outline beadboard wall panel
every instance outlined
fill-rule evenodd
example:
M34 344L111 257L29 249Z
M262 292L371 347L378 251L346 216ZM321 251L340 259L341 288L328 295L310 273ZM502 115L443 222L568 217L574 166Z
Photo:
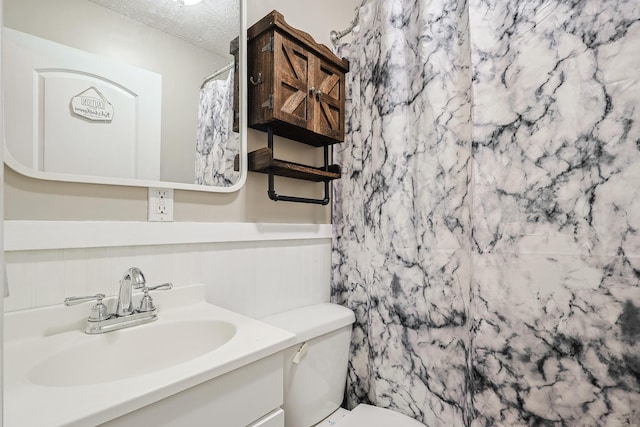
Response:
M113 296L117 293L121 276L130 266L137 266L143 271L149 284L171 282L177 287L201 282L207 286L207 297L213 304L253 317L262 317L281 311L316 303L329 301L331 244L330 233L326 228L306 228L298 224L294 225L280 224L276 226L249 224L238 229L241 236L233 240L220 230L226 226L222 223L217 231L206 224L201 227L202 232L211 237L200 237L198 243L181 243L197 234L197 225L191 224L192 231L183 235L178 231L158 244L146 244L145 238L127 240L128 246L118 246L113 243L99 247L106 238L97 227L93 232L93 237L80 237L75 234L91 232L91 227L79 222L75 229L69 222L63 226L66 233L70 233L69 241L85 240L86 247L55 248L41 249L28 249L48 246L35 238L28 243L10 243L5 255L10 294L5 300L5 311L13 311L59 304L68 296L102 293ZM40 231L48 236L56 234L56 223L36 224ZM25 226L7 221L8 238L16 239L17 228ZM109 223L109 234L128 230L129 225ZM155 228L148 223L138 223L139 235L145 235L145 227ZM255 230L270 230L267 236ZM70 246L60 242L59 246Z

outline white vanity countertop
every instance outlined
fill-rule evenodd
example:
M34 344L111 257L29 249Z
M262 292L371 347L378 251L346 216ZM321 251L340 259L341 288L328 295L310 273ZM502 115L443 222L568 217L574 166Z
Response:
M155 322L101 335L88 335L84 333L84 325L91 303L73 307L55 306L5 314L4 427L93 426L108 421L283 350L295 342L295 337L290 333L266 324L207 303L204 299L204 285L176 287L170 291L154 293L159 319ZM230 322L236 329L235 335L219 348L193 359L150 372L122 379L91 384L56 386L36 384L29 379L34 367L61 352L100 337L108 346L110 340L117 340L117 334L135 330L138 334L150 328L181 322L218 321ZM142 355L137 362L143 368L149 361L150 355ZM161 345L168 352L181 343L167 342ZM102 366L94 366L98 371Z

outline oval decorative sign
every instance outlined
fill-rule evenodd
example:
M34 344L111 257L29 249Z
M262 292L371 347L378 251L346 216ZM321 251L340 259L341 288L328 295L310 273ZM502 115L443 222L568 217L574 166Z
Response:
M71 99L71 109L73 114L93 121L104 121L108 122L112 121L114 113L113 107L97 88L92 86Z

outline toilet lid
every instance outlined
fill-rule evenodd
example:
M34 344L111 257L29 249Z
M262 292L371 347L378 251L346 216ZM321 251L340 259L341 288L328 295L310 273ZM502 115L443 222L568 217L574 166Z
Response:
M365 404L360 404L336 424L336 427L425 427L423 424L405 415L391 410L377 407Z

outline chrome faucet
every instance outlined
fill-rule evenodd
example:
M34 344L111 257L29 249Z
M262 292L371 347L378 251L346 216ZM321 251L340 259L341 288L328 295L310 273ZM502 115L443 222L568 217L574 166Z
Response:
M126 316L130 315L134 312L133 303L133 289L140 289L144 287L146 283L145 277L140 269L136 267L130 267L125 273L120 282L120 287L118 297L117 306L115 314L118 316Z
M126 271L121 280L116 309L115 313L109 314L107 307L102 301L106 296L102 294L87 296L66 298L64 304L68 306L90 301L97 300L96 304L91 308L91 312L87 320L85 332L89 334L98 334L152 322L157 319L157 309L149 295L150 291L172 288L172 283L167 283L150 287L145 286L146 280L141 270L136 267L131 267ZM133 308L133 289L142 289L144 295L140 301L140 305L137 310Z

